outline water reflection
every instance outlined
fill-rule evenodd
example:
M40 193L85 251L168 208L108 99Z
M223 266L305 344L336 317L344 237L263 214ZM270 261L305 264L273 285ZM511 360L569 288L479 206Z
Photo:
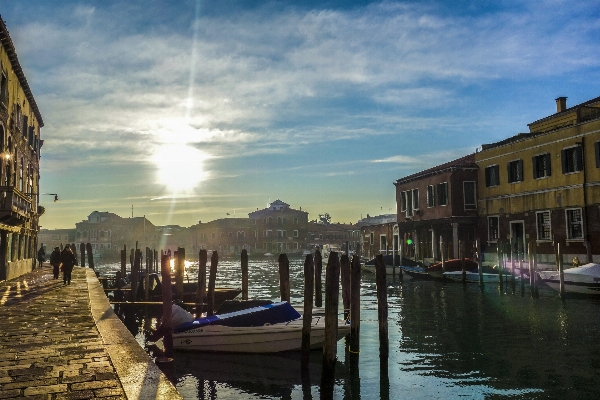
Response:
M360 354L345 352L343 340L339 343L333 392L334 399L410 398L415 399L446 398L596 398L600 385L600 302L593 299L567 299L562 303L554 291L541 287L539 300L520 293L499 293L497 285L486 285L482 292L477 285L450 283L389 280L387 290L389 306L389 360L381 359L379 353L375 275L364 273L361 285L361 311ZM308 373L302 373L300 354L242 355L187 353L176 352L173 367L173 381L186 399L261 399L265 398L302 399L319 398L322 354L318 351L311 354ZM277 261L249 261L250 297L275 300L279 299ZM151 311L140 310L132 315L123 316L127 326L142 346L155 356L143 333L157 322ZM301 306L303 294L303 260L290 259L290 282L292 305ZM241 286L241 273L238 261L224 261L219 263L217 286ZM188 272L191 278L197 271L197 266L191 265Z

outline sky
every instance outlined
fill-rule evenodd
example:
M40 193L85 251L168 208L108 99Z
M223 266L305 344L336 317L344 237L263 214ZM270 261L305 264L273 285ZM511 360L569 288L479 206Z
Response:
M7 25L21 64L43 118L40 193L58 193L59 201L42 194L40 202L47 210L39 221L43 229L72 228L94 211L109 211L124 217L145 215L153 224L188 226L221 218L243 217L277 199L309 213L309 220L328 212L334 222L354 223L368 215L395 213L395 180L474 152L484 143L492 143L528 130L527 124L556 112L555 98L567 95L567 107L600 96L600 0L580 2L556 0L524 1L453 0L449 1L234 1L219 0L37 1L4 0L0 4L0 15Z

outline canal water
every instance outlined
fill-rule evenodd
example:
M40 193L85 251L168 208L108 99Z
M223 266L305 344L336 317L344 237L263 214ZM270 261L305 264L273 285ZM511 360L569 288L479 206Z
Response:
M338 360L335 373L334 399L343 399L595 399L600 398L600 300L587 298L569 298L562 300L549 287L540 287L539 298L531 299L526 285L523 297L518 284L514 295L510 286L501 293L497 285L487 284L482 292L476 284L447 283L428 281L399 281L390 277L387 282L389 326L389 355L387 367L380 362L375 275L363 271L361 287L361 329L359 362L352 364L342 339L338 344ZM309 382L301 380L299 353L270 355L177 353L168 375L185 399L319 399L321 354L317 351L311 353ZM251 298L279 300L278 267L276 259L249 261L249 290ZM221 260L218 268L217 287L241 287L240 261ZM290 259L291 304L302 307L303 294L303 259ZM146 315L126 321L126 325L152 357L156 354L147 339L143 328L157 323L146 311ZM189 276L197 277L197 264L188 266ZM116 269L115 265L106 265L103 270Z

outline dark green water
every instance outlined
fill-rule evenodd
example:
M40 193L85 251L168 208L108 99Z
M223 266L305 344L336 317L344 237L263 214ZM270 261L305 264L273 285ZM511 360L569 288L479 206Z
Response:
M339 341L334 394L335 399L497 399L600 399L600 299L570 298L561 301L551 288L540 287L540 298L532 299L527 292L522 297L517 284L517 292L500 293L496 285L487 285L482 293L478 286L426 281L388 281L389 325L389 355L387 369L380 368L375 275L363 272L361 288L361 346L357 365L351 363L343 341ZM265 355L176 354L171 378L185 399L303 399L320 397L320 373L321 353L313 352L310 365L310 382L302 384L299 354ZM250 262L250 297L278 300L277 260ZM220 261L217 286L241 287L241 275L238 262ZM301 307L303 292L302 260L290 260L292 303ZM147 346L140 326L130 328L142 346ZM191 266L189 275L196 276L197 269Z

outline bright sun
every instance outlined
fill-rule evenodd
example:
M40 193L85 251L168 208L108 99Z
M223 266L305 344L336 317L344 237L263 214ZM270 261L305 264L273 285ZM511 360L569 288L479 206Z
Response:
M207 174L203 168L204 161L208 158L206 154L197 149L185 144L164 144L158 148L154 157L154 161L158 168L158 183L168 186L169 190L176 193L190 191L207 178Z

